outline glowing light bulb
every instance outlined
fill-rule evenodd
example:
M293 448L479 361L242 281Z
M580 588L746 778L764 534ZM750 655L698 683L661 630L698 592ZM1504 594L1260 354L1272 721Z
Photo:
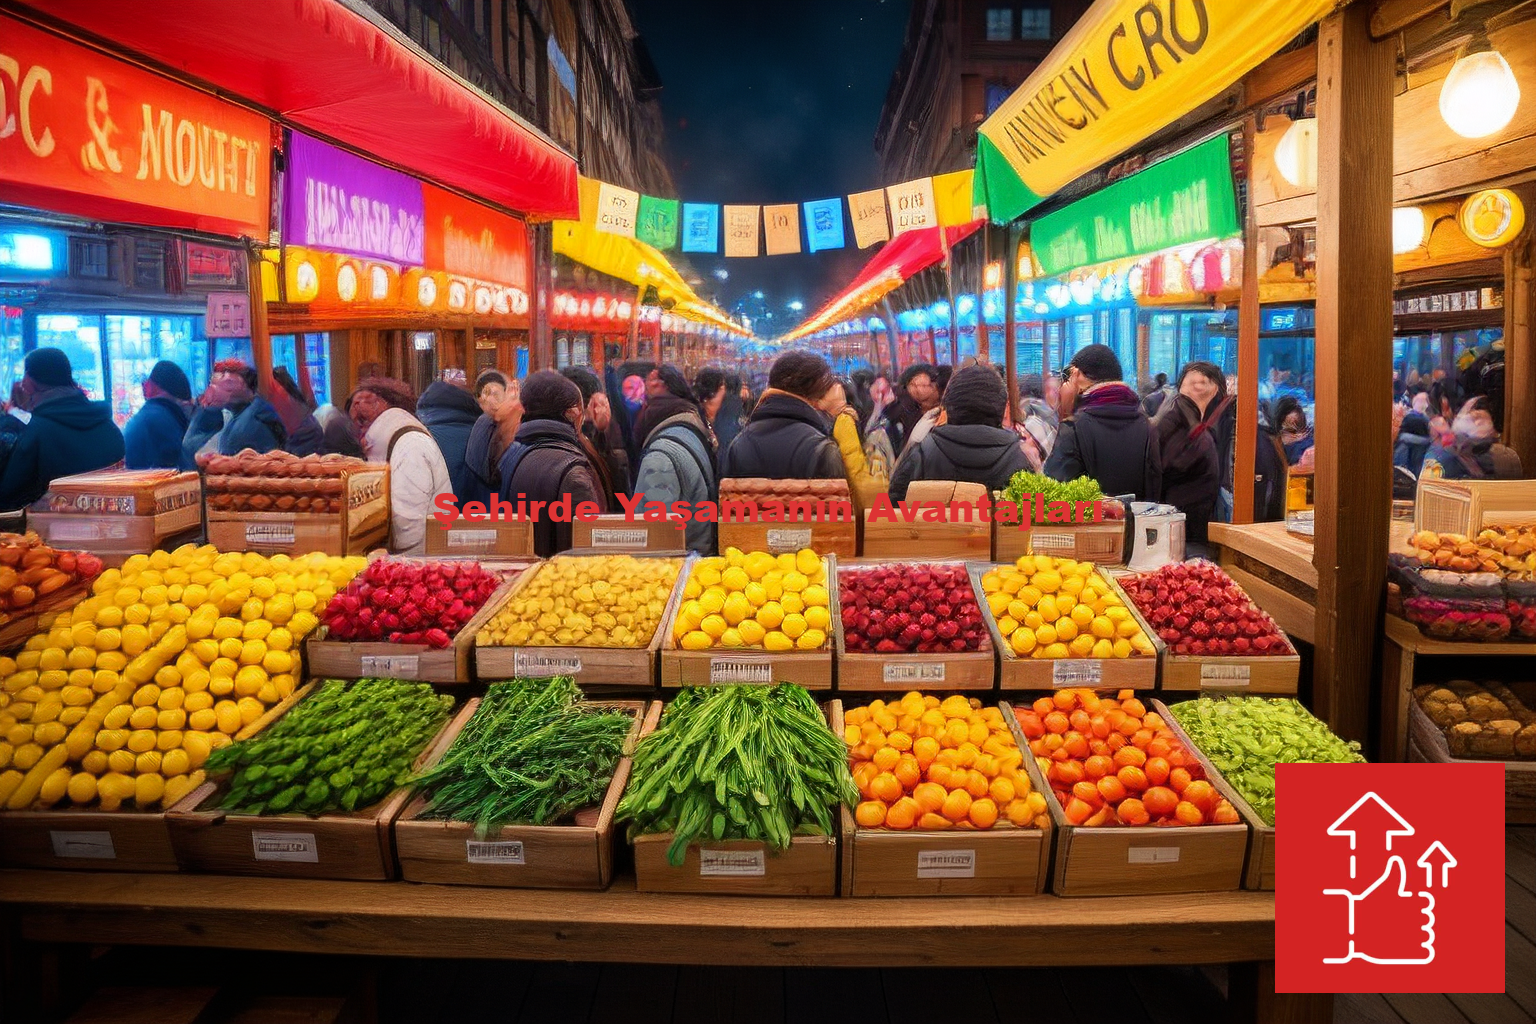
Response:
M1274 153L1274 162L1282 178L1294 187L1303 188L1315 188L1317 183L1317 157L1318 123L1316 117L1295 119L1281 138Z
M1507 61L1498 51L1490 48L1464 53L1455 63L1443 84L1439 99L1439 108L1443 119L1456 134L1466 138L1482 138L1500 131L1512 120L1520 101L1519 87Z
M1409 252L1423 244L1425 237L1425 222L1422 209L1418 207L1393 208L1392 225L1392 246L1394 254L1403 254Z

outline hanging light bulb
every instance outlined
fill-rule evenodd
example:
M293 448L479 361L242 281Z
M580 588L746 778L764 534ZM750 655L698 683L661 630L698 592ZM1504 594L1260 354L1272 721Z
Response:
M1482 26L1478 25L1469 41L1464 46L1441 88L1439 108L1443 119L1456 134L1471 139L1482 138L1500 131L1512 120L1520 101L1519 87L1507 61L1490 43Z
M1422 209L1418 207L1393 208L1392 227L1392 248L1395 255L1407 253L1419 247L1425 240L1425 221Z
M1317 183L1317 153L1318 123L1315 116L1294 120L1278 142L1274 155L1274 162L1282 178L1291 185L1298 188L1315 188Z

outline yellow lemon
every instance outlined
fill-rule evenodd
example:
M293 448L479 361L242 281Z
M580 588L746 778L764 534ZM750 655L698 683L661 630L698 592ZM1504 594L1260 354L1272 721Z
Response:
M237 636L225 639L219 643L218 652L220 657L236 660L240 658L241 653L244 649L245 645Z
M760 582L753 581L748 583L742 592L750 605L755 608L760 607L767 602L767 590Z
M698 600L700 606L706 615L717 614L723 609L725 598L724 592L717 588L713 587L704 592Z
M1130 657L1132 653L1132 648L1130 642L1123 638L1118 638L1112 641L1112 652L1114 657L1118 659L1122 659Z
M738 566L731 566L721 576L721 584L730 591L737 592L742 591L751 580L745 570Z
M796 649L807 650L816 650L823 646L827 635L820 629L808 629L796 639Z
M1010 636L1016 629L1020 628L1020 622L1016 620L1010 615L1006 615L997 620L997 626L1000 634L1004 636Z
M723 617L717 614L711 614L701 621L700 629L709 636L717 639L722 636L729 625Z
M685 634L678 643L681 648L687 650L707 650L713 645L713 639L710 635L696 629Z
M1096 646L1096 639L1090 634L1081 634L1072 639L1068 646L1070 651L1075 657L1084 658L1089 656Z
M1090 656L1095 659L1104 660L1110 659L1114 657L1113 643L1107 639L1101 638L1096 640L1092 648Z
M1054 623L1061 617L1054 596L1048 594L1041 597L1035 608L1046 623Z
M784 618L780 626L781 631L792 640L801 636L808 628L806 620L800 613L788 613Z
M806 608L803 614L809 629L821 631L826 631L830 624L830 610L825 605L813 605Z
M826 587L819 584L810 584L801 592L801 596L807 607L827 606L829 602L829 595Z
M781 606L786 613L795 613L802 612L805 606L802 594L786 592L780 600Z
M787 571L783 578L783 587L786 593L799 594L809 585L809 581L805 575L797 571Z
M99 652L115 651L121 647L122 640L120 630L114 627L104 627L97 630L93 642L95 649ZM59 652L61 663L63 658L63 651ZM43 651L46 656L50 651Z
M774 601L770 601L757 609L755 620L766 630L776 630L784 619L785 613L781 605Z
M734 628L727 628L721 635L719 639L720 646L726 647L737 648L745 645L738 631Z
M1075 622L1069 617L1061 617L1054 623L1057 639L1063 642L1069 642L1078 637L1079 631Z
M794 642L782 632L775 630L767 633L763 640L763 646L766 650L780 652L793 649Z
M736 630L743 643L749 646L756 646L761 644L766 634L766 629L757 619L749 618L739 622Z
M1044 648L1044 652L1042 656L1048 659L1061 659L1069 657L1070 652L1068 646L1062 643L1053 643Z
M724 603L721 614L730 626L735 626L752 614L752 607L746 597L740 592L729 594Z
M775 560L772 556L764 552L754 552L747 556L743 563L743 567L750 578L755 581L761 580L767 572L771 571L775 565Z
M994 618L1000 617L1004 612L1008 610L1013 602L1008 594L1001 592L989 592L986 597L988 607Z
M1012 634L1009 641L1013 651L1017 655L1026 655L1035 649L1037 642L1035 632L1027 627L1019 627Z
M1040 646L1047 646L1055 644L1057 639L1057 634L1054 625L1050 623L1043 623L1035 629L1036 640Z
M1056 592L1060 587L1062 580L1060 573L1053 571L1036 572L1030 579L1030 584L1038 589L1044 594L1051 594Z
M813 549L805 548L795 553L795 567L798 571L807 576L813 576L822 566L821 559Z
M94 618L95 624L99 627L119 627L123 624L124 618L123 609L114 604L104 606L97 611Z

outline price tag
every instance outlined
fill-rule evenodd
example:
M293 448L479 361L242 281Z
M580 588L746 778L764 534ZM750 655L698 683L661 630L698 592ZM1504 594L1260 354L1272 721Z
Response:
M518 649L514 653L514 674L519 677L542 678L565 675L578 675L582 669L582 660L580 655L549 655L538 652Z
M975 878L976 852L973 848L967 850L922 850L918 851L917 878Z
M359 669L364 677L373 677L397 679L415 679L419 672L419 655L364 655L359 657Z
M745 877L764 876L766 872L766 860L764 850L732 850L700 848L700 876L735 877Z
M60 858L99 859L117 859L112 834L106 831L62 831L50 830L50 838L54 855Z
M266 546L283 546L295 544L295 523L291 520L287 522L257 522L247 523L245 527L245 537L247 545Z
M520 841L478 841L470 840L466 842L467 850L467 862L474 864L524 865L526 863L524 843Z
M464 548L485 551L493 548L498 538L498 533L494 530L449 530L446 537L447 547L452 548Z
M1241 665L1202 663L1200 667L1200 683L1203 688L1241 688L1250 686L1251 666L1245 664Z
M1180 860L1181 851L1180 847L1130 847L1127 852L1128 863L1139 864L1175 863Z
M1053 662L1052 675L1054 685L1058 687L1083 686L1098 685L1102 680L1102 662L1090 659L1061 659Z
M253 831L252 836L254 859L260 861L303 862L318 863L318 848L314 833L294 833Z
M48 540L53 541L92 541L102 539L100 523L88 519L76 520L70 519L53 522L48 529Z
M883 683L897 684L943 683L946 676L946 665L942 662L935 663L913 662L889 662L882 665Z
M811 546L812 528L771 528L766 531L766 546L769 552L776 554L800 550Z
M710 684L731 683L771 684L772 680L772 661L734 658L712 658L710 662Z
M627 528L593 527L591 534L591 546L626 549L644 549L648 546L649 533L646 529Z
M1034 551L1070 551L1076 548L1076 534L1058 531L1051 532L1032 530L1029 537L1029 544Z

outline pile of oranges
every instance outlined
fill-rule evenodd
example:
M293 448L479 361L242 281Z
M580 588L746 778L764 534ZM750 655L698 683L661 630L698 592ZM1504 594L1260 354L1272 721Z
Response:
M880 700L846 712L844 720L852 774L863 799L854 811L859 827L902 830L989 829L1000 821L1016 826L1029 826L1046 814L1045 796L1033 790L1023 764L1023 757L1000 710L958 695L942 699L913 691L890 703Z

